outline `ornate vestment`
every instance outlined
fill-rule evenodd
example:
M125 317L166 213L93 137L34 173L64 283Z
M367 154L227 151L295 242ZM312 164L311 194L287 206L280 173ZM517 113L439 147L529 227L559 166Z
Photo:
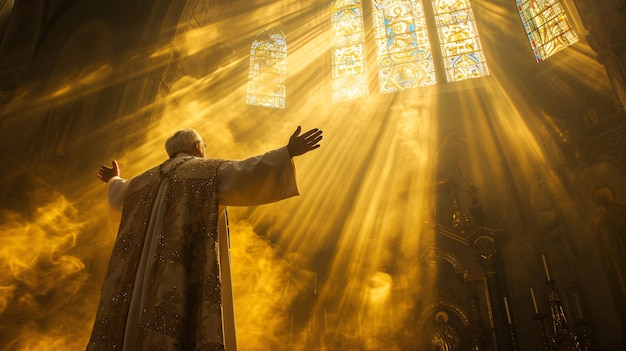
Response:
M223 257L229 253L219 246L218 221L220 212L218 178L220 170L229 188L242 188L248 193L256 184L258 192L250 195L250 205L275 201L297 194L292 162L286 153L280 150L244 161L224 161L203 159L189 156L172 159L132 179L125 194L121 223L105 280L92 334L87 350L155 349L162 350L225 350L224 343L222 299L222 278L230 285L229 270L222 276L225 267L220 268L220 250ZM244 197L239 194L229 199L230 191L222 189L228 201L241 202Z

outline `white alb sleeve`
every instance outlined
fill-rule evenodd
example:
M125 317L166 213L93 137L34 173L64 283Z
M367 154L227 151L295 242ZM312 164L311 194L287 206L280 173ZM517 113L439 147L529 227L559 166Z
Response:
M123 209L124 200L126 196L128 190L128 186L129 182L125 179L118 177L112 177L108 183L108 199L110 207L115 210L121 213Z
M275 202L299 194L296 182L295 168L286 146L252 158L240 161L225 161L220 164L217 173L218 197L221 206L251 206Z

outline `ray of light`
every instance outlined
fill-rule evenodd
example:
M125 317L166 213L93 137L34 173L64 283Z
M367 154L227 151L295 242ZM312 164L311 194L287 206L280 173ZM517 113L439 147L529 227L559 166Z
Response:
M556 169L563 161L557 148L560 142L544 129L565 135L545 112L535 106L515 80L522 72L512 72L527 55L498 61L505 56L486 50L492 75L478 83L464 82L451 88L432 87L383 96L376 94L355 102L330 105L329 47L328 20L324 11L303 1L278 2L253 10L234 8L228 20L203 27L181 24L187 30L172 44L189 55L210 51L229 23L237 23L236 34L227 40L232 47L248 49L256 34L268 27L288 28L288 113L250 109L244 102L248 52L239 52L202 77L183 76L152 103L132 109L114 121L81 136L77 146L92 141L107 149L106 154L119 160L123 176L132 177L164 160L163 142L178 128L193 127L203 135L211 157L240 159L283 146L296 126L323 128L325 138L320 149L295 159L301 195L273 205L230 209L238 332L243 350L304 350L332 328L334 341L355 342L364 350L400 349L398 339L409 323L418 319L411 314L434 294L434 273L421 270L421 250L431 245L435 232L431 211L434 200L434 185L443 173L472 181L481 191L481 200L514 212L516 204L502 203L500 194L523 193L526 185L540 175L545 179L551 204L564 203L563 212L574 221L580 217ZM11 249L0 252L7 265L0 283L0 313L13 316L32 314L11 330L16 335L5 349L83 349L95 309L94 300L102 280L115 230L115 222L108 220L103 189L94 187L92 173L89 180L65 180L67 185L41 185L54 199L44 202L45 195L32 195L36 215L23 217L3 212L2 244ZM24 87L10 104L2 127L12 128L45 115L50 104L99 92L154 71L163 72L170 61L171 45L138 52L117 54L82 71L72 82L60 80L43 93L34 86ZM550 58L559 61L558 69L570 72L577 83L604 94L611 89L589 47L581 43ZM516 10L478 0L475 14L490 22L479 27L487 48L500 45L528 47L522 32L517 43L498 43L503 28L522 29L510 15ZM36 172L55 172L54 160L22 166ZM33 327L40 322L54 323L67 317L72 335L59 333L66 325ZM110 160L91 160L92 155L78 152L76 158L95 167ZM72 193L75 201L71 203L51 190L55 186ZM567 82L553 82L555 88L576 96ZM146 115L157 111L159 117L155 123L142 123ZM63 304L81 304L81 310L62 311ZM453 159L448 155L456 146L467 151ZM42 307L35 294L56 301ZM35 247L24 234L36 235L39 241ZM370 70L370 83L376 85L375 70ZM368 45L369 58L373 56L373 45ZM120 126L134 126L122 131ZM107 145L107 138L117 141Z

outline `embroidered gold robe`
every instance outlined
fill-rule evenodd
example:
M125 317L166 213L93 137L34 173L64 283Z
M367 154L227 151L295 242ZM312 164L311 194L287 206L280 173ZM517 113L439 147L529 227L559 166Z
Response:
M281 200L298 194L293 164L285 147L244 161L227 161L204 159L182 154L128 181L115 177L109 181L109 201L112 207L121 210L122 214L118 235L112 253L90 341L86 350L195 350L210 351L219 350L236 351L234 315L228 248L228 238L219 217L226 205L257 205Z

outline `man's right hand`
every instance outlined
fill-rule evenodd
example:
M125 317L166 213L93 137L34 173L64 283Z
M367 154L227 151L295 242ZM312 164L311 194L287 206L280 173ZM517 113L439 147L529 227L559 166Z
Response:
M118 178L120 175L120 171L118 163L114 160L112 162L112 167L110 167L103 165L100 168L100 169L97 174L97 177L101 180L106 183L113 177L117 176Z

